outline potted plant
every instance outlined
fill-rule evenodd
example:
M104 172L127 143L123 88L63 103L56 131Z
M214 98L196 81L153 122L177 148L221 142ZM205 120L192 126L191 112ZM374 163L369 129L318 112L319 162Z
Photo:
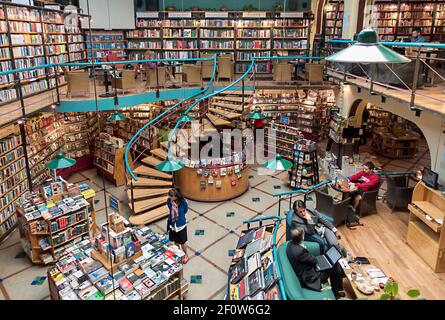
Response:
M399 292L398 283L393 279L395 278L389 278L386 284L384 289L385 293L380 297L380 300L400 300L400 297L398 297ZM407 292L408 297L413 298L419 298L420 294L419 290L415 289L412 289Z

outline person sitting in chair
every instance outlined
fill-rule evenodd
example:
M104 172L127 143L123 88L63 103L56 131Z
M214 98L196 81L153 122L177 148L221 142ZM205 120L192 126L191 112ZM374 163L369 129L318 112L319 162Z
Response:
M378 189L380 180L379 176L374 172L375 167L373 163L370 161L363 164L363 170L354 175L348 178L348 182L353 182L357 188L357 190L350 193L351 200L351 204L354 210L357 212L364 192L376 190Z
M334 246L345 255L345 249L338 241L340 237L334 225L325 218L315 209L312 212L307 209L305 203L301 200L294 201L293 208L294 214L292 218L292 223L304 230L306 236L305 240L316 242L319 244L322 253L326 252L330 247Z
M317 258L307 250L303 243L304 235L304 230L295 224L292 224L291 235L291 239L286 249L286 253L294 271L298 278L302 287L320 292L322 288L322 284L326 282L329 277L330 283L336 299L344 296L342 280L343 274L341 267L338 262L331 269L323 271L318 271L317 266Z

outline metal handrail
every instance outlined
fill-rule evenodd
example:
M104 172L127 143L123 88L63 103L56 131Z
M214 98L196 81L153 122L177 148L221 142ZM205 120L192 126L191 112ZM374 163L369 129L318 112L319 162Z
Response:
M441 43L423 43L401 42L397 42L379 41L378 43L386 46L407 47L418 47L442 49L445 49L445 44ZM358 42L359 41L348 39L333 39L326 42L331 43L349 43L353 44Z
M272 253L274 258L277 274L278 282L282 298L282 300L287 300L287 296L285 290L281 274L281 270L278 261L278 257L276 249L277 243L277 233L279 228L281 224L282 218L278 216L264 216L266 217L262 217L244 221L242 222L248 224L255 222L267 220L272 219L276 220L276 223L274 228L272 246Z
M332 182L331 178L330 180L326 180L308 189L300 189L286 192L274 194L271 196L275 197L279 197L288 195L301 194L305 194L310 193L316 189L317 189L327 184Z

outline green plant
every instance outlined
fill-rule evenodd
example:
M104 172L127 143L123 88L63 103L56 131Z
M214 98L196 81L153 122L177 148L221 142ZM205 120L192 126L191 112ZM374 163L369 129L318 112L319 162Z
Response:
M384 289L385 293L380 297L380 300L400 300L400 297L398 297L399 291L398 283L392 278L389 278L387 283L386 284ZM407 295L411 298L418 298L420 295L420 291L416 289L412 289L407 292Z

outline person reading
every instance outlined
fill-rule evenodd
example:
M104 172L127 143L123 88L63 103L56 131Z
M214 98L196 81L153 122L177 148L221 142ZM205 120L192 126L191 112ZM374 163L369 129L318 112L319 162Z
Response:
M301 200L294 201L293 208L294 214L291 222L305 231L306 240L316 242L320 245L321 252L323 253L333 246L344 255L346 254L344 247L337 241L341 238L333 224L321 215L317 210L309 211L306 207L305 203Z
M364 163L362 170L356 174L349 177L348 182L352 182L357 189L350 193L351 201L351 205L356 212L357 212L363 196L364 192L376 190L379 188L380 179L378 175L374 172L375 166L371 161Z
M329 279L333 291L336 298L344 297L343 286L342 282L343 274L342 268L338 262L331 268L320 272L317 267L317 258L307 250L303 242L305 235L304 230L293 223L291 230L291 241L289 241L286 251L287 256L294 271L299 280L302 287L312 290L321 291L323 282L324 283Z

